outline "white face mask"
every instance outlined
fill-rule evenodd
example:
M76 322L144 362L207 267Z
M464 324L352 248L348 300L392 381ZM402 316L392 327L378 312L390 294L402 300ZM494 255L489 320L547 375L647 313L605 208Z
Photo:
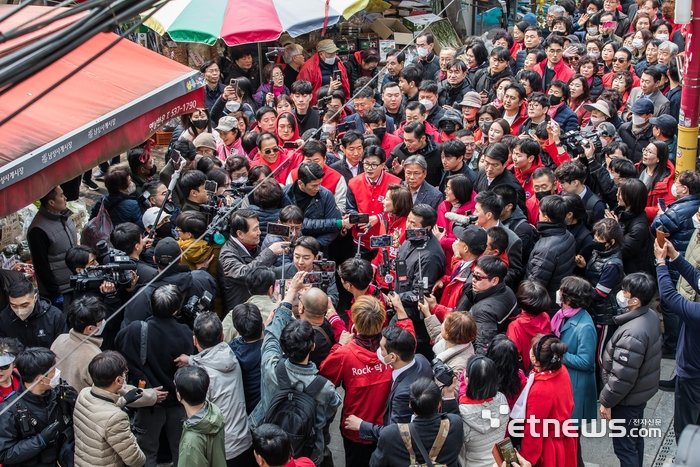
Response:
M598 28L596 27L588 27L587 29L587 33L591 35L597 35L598 33Z
M136 190L136 186L134 182L132 181L129 186L127 190L127 194L129 195L133 194Z
M601 123L605 121L605 118L603 117L591 116L590 120L594 128L595 127L596 127Z
M60 373L61 375L60 369L56 368L54 377L50 378L50 380L49 384L52 388L56 388L60 383Z
M600 56L600 53L598 52L591 52L587 54L589 55L589 56L597 60Z
M555 296L555 300L556 304L561 306L562 304L561 295L559 290L557 290Z
M385 365L389 365L389 364L385 359L381 352L381 347L377 348L377 356L380 362Z
M93 335L96 336L101 336L104 331L106 323L106 322L107 321L103 320L101 325L96 327L98 328L97 329Z
M698 215L693 215L692 217L693 225L695 229L700 229L700 221L697 216Z
M239 102L233 101L228 101L225 106L226 109L229 114L234 113L240 109L241 105Z
M642 116L635 114L633 114L632 117L632 121L633 125L637 126L641 126L645 124L646 122L646 120Z
M632 47L636 49L640 49L643 47L644 43L643 39L633 39L632 42Z
M37 298L35 294L34 300L31 305L25 308L15 309L12 310L17 316L20 320L25 321L32 313L36 304L36 302Z
M232 185L238 186L242 186L246 184L248 180L248 178L246 177L240 177L236 179L231 181Z
M669 34L659 33L657 33L655 37L657 39L663 42L664 41L668 41L669 39Z
M498 89L496 93L499 101L503 101L505 91L501 89Z
M322 132L325 133L331 134L332 133L335 131L336 127L334 124L323 124L322 127Z
M675 198L678 198L677 188L675 182L672 186L671 190L672 194Z
M424 48L418 47L417 49L417 53L419 57L424 58L428 56L429 55L429 51L428 48Z
M629 299L627 298L623 295L623 291L622 290L617 293L616 298L618 305L623 308L627 308L629 305Z
M423 104L427 111L429 111L434 107L433 102L427 99L422 99L424 100L419 100L419 103Z

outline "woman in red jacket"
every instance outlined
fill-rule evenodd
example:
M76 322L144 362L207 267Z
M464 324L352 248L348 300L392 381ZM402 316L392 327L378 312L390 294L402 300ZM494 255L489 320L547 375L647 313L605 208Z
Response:
M0 338L0 404L8 396L19 389L20 383L19 373L15 370L14 361L22 346L18 340L13 338Z
M445 189L445 201L439 205L436 225L433 229L433 233L440 243L445 253L447 268L447 275L452 271L451 262L453 255L452 245L456 239L453 233L453 222L445 217L446 212L452 212L460 215L464 215L469 211L473 211L475 204L475 197L473 191L473 185L470 179L466 175L459 174L448 177Z
M519 285L516 296L517 302L523 311L508 326L506 334L515 344L521 357L523 368L529 371L530 363L530 349L533 337L538 334L548 334L552 332L548 311L550 307L550 299L547 290L537 282L526 280Z
M524 434L520 451L521 455L535 466L542 467L577 467L577 439L567 435L565 422L570 419L574 406L572 386L568 372L562 363L562 358L569 348L553 334L542 335L538 334L533 340L530 350L530 361L534 367L528 379L528 383L511 413L512 419L524 419ZM550 423L545 424L544 420L557 420L556 428ZM575 432L575 427L568 430Z
M672 187L674 183L675 175L675 168L673 164L669 159L668 148L664 142L658 141L652 141L648 145L642 152L643 156L641 161L636 164L639 175L639 179L647 186L648 193L645 211L647 216L648 223L651 224L659 210L659 200L663 199L667 206L676 200L672 193Z
M380 229L378 235L392 235L392 246L386 248L389 261L395 260L400 246L405 240L406 220L408 215L413 207L413 200L410 190L407 186L398 184L390 184L383 201L384 212L378 215ZM384 262L384 255L380 253L376 255L372 263L376 270L376 281L378 286L385 291L389 289L389 285L385 280L385 276L380 274L379 266ZM395 279L395 271L390 272Z
M329 354L320 366L319 373L330 381L336 386L343 385L345 393L340 426L345 450L345 464L349 466L354 465L367 465L377 444L359 439L359 432L345 429L345 421L350 414L374 424L382 424L386 401L390 395L392 383L392 368L380 362L378 355L386 314L384 307L375 297L363 296L357 298L351 309L357 335L345 332L331 349ZM412 321L397 308L397 326L407 330L415 336Z

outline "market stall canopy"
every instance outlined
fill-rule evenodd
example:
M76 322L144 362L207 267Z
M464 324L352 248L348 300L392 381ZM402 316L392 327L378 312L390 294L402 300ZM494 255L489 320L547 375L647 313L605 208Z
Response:
M143 23L162 36L167 32L174 41L202 43L212 45L221 37L230 47L240 44L275 40L285 31L294 37L335 24L343 17L348 18L357 12L365 8L370 0L191 0L169 0L171 1Z
M19 84L0 97L0 121L14 112L44 90L52 88L47 95L0 127L3 143L0 147L0 218L21 208L45 195L50 189L143 142L163 124L177 116L203 106L203 84L197 79L198 72L127 40L123 40L65 82L57 86L56 82L105 48L119 36L103 32L35 75ZM26 21L46 7L30 6L3 23L3 28L9 23ZM0 15L17 6L0 5ZM0 55L7 51L0 45Z

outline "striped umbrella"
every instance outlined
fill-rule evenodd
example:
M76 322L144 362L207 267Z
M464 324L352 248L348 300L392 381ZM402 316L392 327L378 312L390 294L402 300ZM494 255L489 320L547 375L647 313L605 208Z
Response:
M347 18L366 7L370 0L171 0L143 24L162 35L168 33L175 42L193 42L214 45L217 39L221 38L230 46L240 44L275 40L285 31L294 37L337 23L343 17Z

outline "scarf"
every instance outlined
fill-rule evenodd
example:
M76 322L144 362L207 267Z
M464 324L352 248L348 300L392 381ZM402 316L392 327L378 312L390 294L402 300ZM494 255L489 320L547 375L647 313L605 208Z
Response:
M548 115L552 118L556 115L557 110L560 108L563 103L563 102L559 104L555 106L556 105L551 105L548 111Z
M576 315L582 308L578 308L562 307L553 317L551 321L551 326L554 333L560 338L560 329L563 324L565 319L568 319Z
M380 343L382 335L381 333L373 336L355 335L354 338L357 345L373 353L380 347Z

